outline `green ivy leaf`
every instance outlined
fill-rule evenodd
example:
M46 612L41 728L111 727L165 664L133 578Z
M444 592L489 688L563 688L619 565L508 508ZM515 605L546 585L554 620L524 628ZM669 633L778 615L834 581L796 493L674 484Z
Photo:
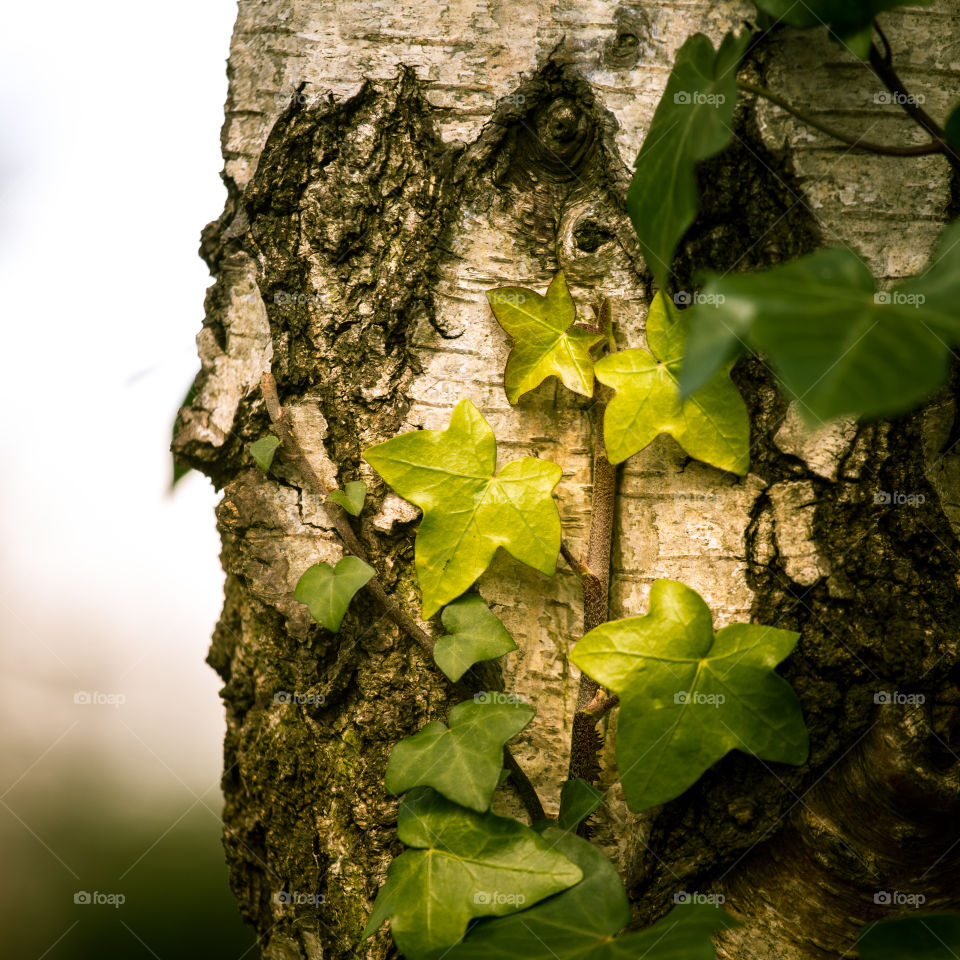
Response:
M808 421L825 421L842 415L889 416L912 408L947 379L949 345L960 341L960 224L953 224L945 230L925 273L878 294L873 278L856 253L840 248L822 250L769 270L734 276L712 276L692 312L687 355L680 378L684 393L695 391L745 346L765 355L791 397L797 400Z
M346 512L354 516L359 516L363 508L367 492L366 484L362 481L351 481L346 484L345 491L335 490L329 494L329 500L340 505Z
M645 447L662 432L671 435L690 456L724 470L746 475L749 464L749 418L745 403L729 376L730 366L720 370L693 395L682 400L679 379L687 335L686 311L676 313L677 319L671 323L662 293L658 293L651 304L646 323L646 338L652 354L643 349L629 349L605 356L596 365L597 379L616 390L614 398L608 403L604 418L604 441L610 463L621 462Z
M514 558L549 576L554 575L561 537L559 512L551 492L561 476L561 467L551 462L528 457L511 461L495 476L497 451L494 433L471 401L462 399L453 412L448 428L442 431L423 430L403 434L367 450L363 457L399 495L422 509L423 515L415 543L416 570L423 596L423 617L430 618L440 607L462 594L488 567L499 547L506 549Z
M630 905L617 871L601 851L588 842L568 832L547 828L542 836L555 849L578 865L585 877L579 884L528 909L505 918L480 921L462 942L447 953L447 960L635 960L713 960L715 955L712 940L713 931L738 924L718 907L702 904L683 904L646 930L615 935L631 921Z
M295 600L307 605L313 618L330 631L336 633L354 596L375 574L373 568L355 556L347 555L338 562L335 568L323 561L308 568L300 578L295 590Z
M493 702L481 697L462 702L451 708L447 727L440 721L429 722L420 732L397 743L390 755L386 770L386 787L389 793L399 794L419 785L432 787L449 800L480 812L488 810L503 767L504 745L526 727L535 714L534 708L515 702Z
M955 960L960 952L960 913L927 913L876 922L865 928L858 940L859 952L862 960Z
M451 803L428 788L419 788L405 797L398 815L398 838L410 848L393 860L362 936L372 936L387 918L391 918L391 932L398 949L409 960L438 957L444 950L461 940L471 917L504 916L578 883L583 876L582 870L535 832L519 822L490 813L477 813Z
M805 0L801 4L791 0L754 0L757 8L783 23L800 28L812 28L829 25L835 34L845 36L870 27L877 14L902 6L908 1L911 5L927 4L932 0Z
M562 830L575 831L581 822L591 815L603 802L603 794L585 780L581 779L567 780L561 788L561 800L557 823Z
M504 375L505 392L510 403L515 405L522 395L536 388L549 376L556 375L567 389L588 397L592 397L594 378L590 349L604 339L604 334L575 328L576 308L565 281L564 274L561 270L555 275L544 296L521 287L504 287L488 292L487 297L497 320L514 341Z
M745 31L739 38L728 32L716 53L708 37L702 34L690 36L681 47L637 159L627 199L627 207L646 261L661 288L665 288L678 242L695 218L699 202L695 171L696 164L716 154L730 142L737 92L737 68L751 36Z
M436 640L433 654L435 662L451 681L457 682L474 663L494 659L518 648L502 623L489 609L480 594L472 593L458 598L444 608L441 618L444 627L449 633Z
M603 624L585 635L571 654L571 661L599 684L621 695L616 750L621 782L630 808L636 812L664 803L685 791L714 763L735 747L765 760L801 765L808 755L808 737L799 702L788 683L772 669L791 652L800 635L766 626L735 624L714 633L711 612L698 593L680 583L661 579L652 584L648 615Z
M955 149L960 149L960 106L956 106L950 113L944 125L944 132L945 138L948 144Z
M248 446L248 451L260 469L265 473L269 472L277 449L280 445L280 441L276 436L268 435L259 439Z

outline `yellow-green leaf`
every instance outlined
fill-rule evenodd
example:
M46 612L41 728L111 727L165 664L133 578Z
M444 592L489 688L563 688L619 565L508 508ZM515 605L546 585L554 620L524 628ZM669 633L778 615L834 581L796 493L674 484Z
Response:
M744 475L749 467L749 419L746 407L729 375L730 362L696 392L682 400L679 379L687 335L686 322L682 312L674 311L676 320L670 321L662 293L658 293L651 304L646 323L646 336L651 353L641 349L630 349L606 356L596 363L596 378L617 391L605 410L604 435L608 458L613 463L621 462L645 447L658 435L664 433L671 435L690 456L721 469Z
M590 349L604 339L603 334L575 328L576 308L565 281L564 275L561 271L556 274L544 296L521 287L502 287L487 294L492 309L499 323L515 342L504 373L505 390L510 404L516 404L521 396L539 386L547 377L556 375L569 390L588 397L593 395L594 375Z

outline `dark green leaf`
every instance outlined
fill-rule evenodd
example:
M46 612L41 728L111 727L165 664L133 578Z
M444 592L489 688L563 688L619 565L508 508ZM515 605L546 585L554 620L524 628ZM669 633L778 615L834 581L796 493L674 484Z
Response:
M715 957L711 934L716 930L736 925L734 920L715 906L700 904L680 905L645 931L616 935L630 922L631 914L627 897L617 871L603 853L587 841L565 831L546 829L543 835L550 845L579 866L585 876L581 883L527 910L505 918L480 921L470 932L464 941L447 953L447 960L622 960L711 960Z
M960 342L960 223L947 227L926 271L886 292L876 292L873 277L856 254L847 249L825 249L784 265L751 274L711 277L699 304L693 308L687 354L680 379L684 393L694 392L745 346L765 355L791 398L796 400L809 421L825 421L841 415L889 416L912 408L946 380L948 368L948 345Z
M960 913L928 913L885 920L870 925L861 933L858 943L861 960L955 960L960 953Z
M944 128L945 137L948 143L955 149L960 149L960 105L953 108L946 121Z
M435 662L449 679L456 683L474 663L494 659L518 648L503 624L489 609L480 594L472 593L458 598L444 608L441 619L444 627L450 632L436 641L433 654Z
M248 448L249 452L259 467L264 473L268 472L272 464L276 451L280 444L280 440L275 436L271 435L267 435L250 444Z
M343 557L334 568L325 562L315 564L306 570L300 579L295 590L295 599L307 605L313 618L333 633L338 631L344 616L354 596L376 573L372 568L357 557L349 555Z
M696 164L716 154L730 142L737 91L736 74L740 59L749 41L749 32L744 32L739 38L728 32L716 53L708 37L702 34L690 36L681 48L637 159L627 201L627 208L637 234L646 262L663 290L666 286L677 244L695 218L699 202L695 171Z
M473 404L465 399L456 406L447 429L415 431L398 436L365 451L364 457L399 495L422 509L423 515L415 543L416 568L423 597L423 616L428 619L442 606L462 594L486 569L501 546L516 559L551 577L555 571L561 536L559 511L551 493L561 476L561 467L548 461L527 457L508 462L496 476L497 444L492 430Z
M658 293L651 304L646 323L646 338L652 354L643 349L630 349L607 355L596 363L596 376L603 383L614 388L617 393L607 406L604 418L604 437L608 459L617 464L645 447L662 432L671 435L689 455L721 469L744 475L748 471L750 426L746 405L729 377L729 365L720 370L693 395L681 400L679 377L687 336L686 311L677 313L675 323L669 319L662 293Z
M389 793L398 794L417 786L430 786L452 801L480 812L488 810L503 767L504 745L527 725L536 713L533 708L513 701L500 703L478 698L457 704L450 710L447 727L440 720L427 724L420 732L397 743L390 755L386 771L386 786Z
M363 508L366 495L366 484L362 481L351 481L346 484L345 491L335 490L329 494L329 500L340 505L345 511L354 516L359 516Z
M711 612L698 593L678 582L660 579L652 585L648 615L606 623L588 632L571 653L571 661L599 684L620 694L616 750L621 781L629 807L636 812L664 803L686 790L714 763L734 748L768 760L800 765L807 759L808 737L798 700L788 683L772 669L791 652L800 635L770 627L741 624L729 625L714 634Z
M580 823L592 814L603 802L603 794L585 780L581 779L567 780L563 785L561 791L561 800L558 818L558 824L561 829L570 831L576 829Z
M407 960L432 960L461 940L471 917L506 916L577 883L584 877L579 867L531 829L514 820L489 813L477 813L449 802L429 788L417 788L405 797L398 816L398 838L410 848L393 860L362 936L370 936L390 917L393 940Z
M575 304L567 289L564 274L561 270L555 276L544 296L524 288L514 287L499 288L486 294L499 323L514 341L504 375L505 392L510 403L515 405L523 394L536 388L549 376L556 375L567 389L588 397L593 395L593 368L590 349L604 339L604 334L591 332L573 327L577 317Z
M811 28L830 25L837 34L847 35L855 31L863 31L869 28L877 14L904 5L906 1L911 5L926 4L932 0L804 0L800 3L793 0L754 0L757 7L774 18L789 25L801 28Z

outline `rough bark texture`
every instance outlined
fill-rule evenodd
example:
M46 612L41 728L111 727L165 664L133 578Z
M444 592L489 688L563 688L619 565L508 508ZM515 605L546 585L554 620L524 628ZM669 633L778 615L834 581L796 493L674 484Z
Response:
M591 477L589 404L549 382L511 409L502 392L502 372L509 345L487 308L484 291L505 283L543 288L559 267L584 306L612 298L620 343L641 346L650 281L622 206L630 169L680 43L697 29L717 40L753 10L749 4L489 0L483 4L241 0L229 65L230 89L223 135L228 206L204 234L202 251L216 280L207 298L197 399L184 415L175 450L224 490L218 514L228 584L209 659L226 681L225 840L234 891L269 960L389 956L385 932L361 946L358 933L396 844L394 799L384 796L382 778L389 747L447 708L447 688L404 636L361 594L335 637L312 623L292 591L307 565L341 555L316 498L289 464L264 477L244 449L268 429L259 376L270 367L311 462L331 482L364 477L372 493L356 528L389 590L416 610L411 551L417 513L389 493L359 458L362 448L413 427L441 428L458 399L470 397L492 423L504 460L533 453L563 465L558 495L567 539L585 550ZM750 620L802 630L802 641L782 670L802 699L813 747L809 765L795 770L731 754L677 801L637 818L627 812L612 763L617 713L607 716L601 782L607 797L590 830L613 857L633 895L638 923L660 916L680 891L720 892L745 925L723 936L720 955L746 960L848 956L860 924L892 912L873 901L879 890L925 894L928 906L960 906L957 698L960 483L952 391L894 425L840 423L805 432L761 362L747 359L735 371L753 418L753 465L742 481L690 460L666 437L626 463L620 482L611 579L611 617L642 613L654 578L676 578L702 592L720 624ZM885 280L920 267L951 207L952 179L944 159L869 157L830 142L769 105L743 101L732 147L702 169L702 213L685 241L676 272L682 286L701 268L748 270L834 242L850 243ZM565 566L550 580L501 556L478 586L520 645L493 681L536 702L538 714L514 751L554 813L567 764L578 677L565 658L581 627L579 579ZM770 41L752 59L748 72L807 110L876 141L907 142L923 136L894 106L876 103L884 88L867 69L818 35L794 34ZM883 16L902 76L941 118L960 92L960 2L943 0L931 8ZM875 704L880 691L924 694L923 705ZM875 504L879 491L924 496L920 507ZM283 891L315 897L314 903L284 903ZM507 790L497 808L520 812Z

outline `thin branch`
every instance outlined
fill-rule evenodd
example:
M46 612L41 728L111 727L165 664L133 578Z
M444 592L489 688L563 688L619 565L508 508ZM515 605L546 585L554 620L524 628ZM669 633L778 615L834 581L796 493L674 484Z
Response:
M941 138L926 144L904 146L879 144L864 140L857 136L853 136L830 126L793 106L783 98L766 88L744 80L738 80L738 88L764 98L775 104L806 124L830 136L855 148L882 155L899 156L920 156L947 152L947 146Z
M322 499L322 508L348 551L372 567L342 507L326 499L330 489L318 475L304 453L290 421L280 404L275 380L270 372L264 372L261 381L261 388L274 431L280 440L283 454L294 463L307 483ZM435 643L410 614L403 610L394 598L387 594L378 576L374 576L364 587L379 603L388 617L409 636L426 655L433 667L432 655ZM507 747L504 747L504 764L511 772L512 783L532 822L543 819L545 815L542 804L533 785ZM478 692L462 682L452 685L455 692L465 699Z
M593 576L583 555L575 556L567 544L568 543L561 541L561 555L573 571L582 577Z
M592 702L587 706L583 712L589 715L596 722L612 709L618 705L620 701L618 695L604 696L602 691L598 691Z
M883 61L886 65L892 65L892 50L888 40L878 21L874 19L873 27L883 43L884 48L884 52L882 57Z

